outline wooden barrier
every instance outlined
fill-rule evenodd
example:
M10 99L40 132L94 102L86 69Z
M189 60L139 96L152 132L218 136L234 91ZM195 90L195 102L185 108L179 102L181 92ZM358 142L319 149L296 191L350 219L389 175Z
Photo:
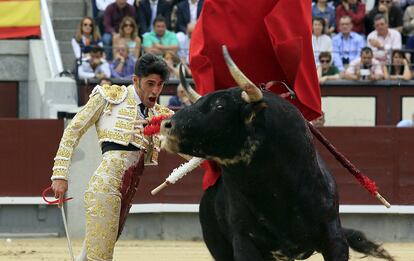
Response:
M365 81L351 81L339 80L337 81L329 81L322 85L321 86L321 95L324 97L372 97L375 101L375 117L374 121L376 126L383 125L394 125L402 119L403 111L403 98L414 98L414 81L408 81L388 80L375 82ZM91 91L98 81L93 79L87 82L78 82L79 104L81 105L85 104ZM172 80L167 83L163 90L162 95L176 95L176 87L180 82L176 80ZM128 85L132 83L129 81L113 79L115 84ZM193 84L193 80L189 79L189 83Z
M16 82L0 82L0 117L15 118L19 117L18 116L18 83Z
M376 181L379 187L381 194L389 200L391 204L402 205L414 204L414 177L413 173L414 165L414 138L414 128L374 127L327 127L321 129L322 133L346 156L369 177ZM50 178L53 161L63 129L63 120L16 120L0 119L0 137L5 137L0 148L0 171L1 175L0 190L0 196L25 197L37 197L44 186L50 183ZM199 168L189 174L176 184L168 187L155 196L150 195L150 191L164 181L174 168L184 161L180 157L161 152L159 160L161 165L146 168L137 194L134 200L135 203L182 203L191 204L198 203L203 192L201 186L203 170ZM378 203L367 191L358 185L354 177L349 174L317 140L314 141L333 172L338 184L342 204L370 204L377 205Z

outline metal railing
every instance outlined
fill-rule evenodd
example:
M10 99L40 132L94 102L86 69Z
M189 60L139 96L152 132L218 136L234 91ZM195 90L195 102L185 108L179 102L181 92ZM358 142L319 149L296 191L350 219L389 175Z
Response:
M40 0L41 6L41 20L42 18L41 27L41 36L44 42L45 50L50 70L52 77L57 77L63 70L63 66L60 52L55 35L50 17L48 5L46 0Z

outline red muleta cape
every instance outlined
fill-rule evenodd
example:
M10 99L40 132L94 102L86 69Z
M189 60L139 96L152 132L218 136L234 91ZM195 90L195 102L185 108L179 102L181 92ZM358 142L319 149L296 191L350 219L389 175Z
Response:
M242 0L205 0L197 25L192 35L190 49L190 64L197 91L202 95L221 89L232 87L237 85L229 73L222 54L221 46L226 45L231 56L237 65L254 84L266 83L273 80L283 81L296 91L297 99L291 101L302 113L307 120L311 120L321 115L321 104L320 91L312 49L311 32L312 15L311 10L311 0ZM207 171L203 180L203 190L215 183L220 174L218 167L206 166ZM286 92L283 87L277 87L270 90L278 94Z

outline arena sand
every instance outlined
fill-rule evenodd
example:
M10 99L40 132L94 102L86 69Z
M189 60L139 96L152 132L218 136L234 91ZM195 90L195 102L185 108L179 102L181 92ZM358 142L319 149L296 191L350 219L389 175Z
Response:
M212 260L203 242L171 241L137 241L122 240L117 243L114 259L116 261L210 261ZM0 261L17 260L40 261L70 261L67 247L67 243L64 238L18 239L8 239L0 238ZM414 261L414 243L387 243L383 246L399 261ZM77 240L73 242L74 253L79 253L82 241ZM322 261L323 259L320 254L316 254L307 260L314 261ZM362 255L351 252L351 260L361 260ZM373 258L365 258L364 261L375 261L380 260Z

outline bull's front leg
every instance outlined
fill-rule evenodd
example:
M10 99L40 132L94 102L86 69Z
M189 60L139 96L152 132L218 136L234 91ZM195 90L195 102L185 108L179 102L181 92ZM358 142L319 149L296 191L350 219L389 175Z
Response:
M248 235L236 234L233 237L232 243L234 256L234 260L237 261L260 261L264 260L262 255L259 250L254 244L251 239Z

